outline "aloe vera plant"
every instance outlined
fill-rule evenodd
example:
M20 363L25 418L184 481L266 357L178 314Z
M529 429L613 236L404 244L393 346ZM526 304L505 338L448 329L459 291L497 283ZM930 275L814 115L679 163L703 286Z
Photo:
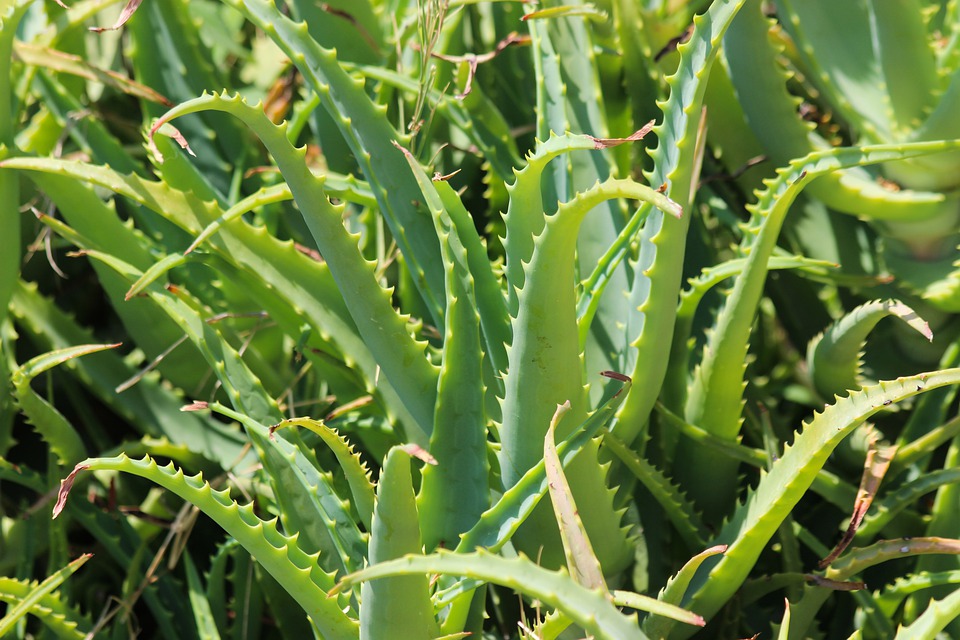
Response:
M749 636L782 619L779 637L833 636L932 637L957 619L955 490L957 350L949 269L911 280L912 261L950 260L950 167L960 150L951 127L913 124L941 107L895 93L903 74L880 35L871 40L877 68L889 74L894 120L844 114L855 135L823 145L797 120L780 140L758 125L758 103L785 120L794 104L774 67L743 73L779 17L794 67L821 81L840 55L802 34L818 12L781 2L772 18L751 1L570 3L211 0L39 2L0 0L0 142L0 199L4 226L0 294L10 310L0 327L7 391L0 400L1 578L4 632L78 637L142 632L159 637L404 638L473 637L719 638ZM860 264L850 265L805 243L801 217L840 194L848 212L879 220ZM948 3L929 8L913 56L936 30L949 40L925 75L948 105L956 9ZM892 367L872 349L893 323L890 314L930 343L926 369ZM762 182L736 166L760 148L744 124L753 125L773 164ZM842 14L882 30L896 12L867 1ZM933 166L947 177L893 192L874 180L877 169L905 186ZM875 257L898 277L892 286L863 266ZM848 87L829 85L828 98L849 101Z

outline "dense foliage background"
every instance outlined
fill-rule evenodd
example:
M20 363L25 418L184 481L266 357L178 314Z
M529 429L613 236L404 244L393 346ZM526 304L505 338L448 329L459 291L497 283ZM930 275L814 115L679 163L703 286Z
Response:
M2 637L320 638L733 638L933 638L960 636L960 471L956 387L960 357L960 3L950 0L673 1L274 0L0 0L0 300L8 311L0 328L0 588Z

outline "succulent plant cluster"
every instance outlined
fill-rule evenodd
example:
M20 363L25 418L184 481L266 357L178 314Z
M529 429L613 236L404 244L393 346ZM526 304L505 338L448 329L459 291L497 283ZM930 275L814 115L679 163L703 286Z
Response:
M957 385L960 381L960 2L777 0L527 2L462 0L77 0L0 0L0 300L8 311L0 326L0 601L0 637L355 638L726 638L775 633L780 637L931 638L960 631Z

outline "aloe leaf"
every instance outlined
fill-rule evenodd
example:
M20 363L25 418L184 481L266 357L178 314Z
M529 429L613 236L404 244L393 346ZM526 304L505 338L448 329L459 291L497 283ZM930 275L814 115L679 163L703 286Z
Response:
M506 349L512 339L512 333L504 293L498 278L493 272L487 253L475 228L474 222L465 208L461 199L447 182L441 181L433 183L452 225L451 232L455 231L459 241L463 246L470 275L473 280L474 293L486 348L484 352L489 359L496 373L506 371ZM498 383L502 386L501 378L497 376Z
M187 579L189 595L198 631L202 637L211 640L220 640L220 636L213 616L210 603L205 594L199 574L189 554L184 554L183 558Z
M293 426L306 428L318 435L334 454L350 487L353 498L353 503L365 528L370 529L374 503L374 486L370 478L370 473L366 466L360 459L359 455L336 430L319 421L306 418L289 418L272 427L271 431Z
M789 76L777 66L776 60L784 48L768 39L769 24L762 15L759 1L752 0L734 23L725 40L725 54L730 66L730 75L751 128L764 144L776 164L783 165L793 159L828 145L813 132L813 127L798 116L799 100L788 93L786 87ZM857 215L889 217L895 219L908 219L940 210L944 195L907 189L892 191L885 189L866 170L851 168L820 179L811 186L811 192L835 209Z
M523 265L529 262L534 250L534 240L542 231L546 218L543 213L548 210L542 190L545 172L551 161L574 150L597 150L597 140L587 135L551 135L543 141L538 143L534 151L527 156L525 167L516 171L514 183L507 186L509 205L504 218L506 229L504 244L506 255L506 272L508 301L508 313L515 318L518 310L518 292L523 289L525 280L525 269Z
M868 136L873 142L893 141L889 115L890 99L884 79L884 75L873 41L867 3L848 3L839 8L824 2L795 2L791 0L779 0L777 4L782 15L792 16L785 27L797 43L798 51L818 88L826 95L830 103L840 111L845 120Z
M382 64L386 54L391 53L391 44L385 43L381 26L368 0L341 0L320 4L306 0L294 0L288 5L291 18L307 25L309 35L322 47L336 52L338 62L342 65L355 63L362 64ZM340 128L339 118L324 109L310 109L310 118L315 141L319 144L328 166L335 170L348 172L357 164ZM397 42L402 42L402 36L396 35Z
M690 550L704 545L708 535L707 530L697 510L677 486L659 470L644 458L638 455L612 433L606 433L604 437L603 444L643 485L664 511L666 518L672 523L678 534Z
M21 256L20 245L19 178L15 172L0 170L0 228L4 229L7 239L0 254L0 309L6 309L18 281ZM19 120L12 90L11 66L13 45L18 25L31 3L27 2L5 2L0 13L0 79L0 159L8 156L14 143L15 125Z
M683 623L702 627L706 624L702 617L679 607L648 596L627 591L615 590L611 594L615 605L619 607L627 607L641 611L645 611L653 615L666 617Z
M64 416L51 404L32 390L31 383L34 378L58 365L80 356L120 346L112 343L112 345L91 345L76 347L48 353L35 357L14 371L11 380L15 390L18 405L52 451L58 457L60 464L67 466L75 464L87 456L86 447L80 435Z
M169 100L150 87L130 79L114 71L100 68L77 56L25 42L16 42L14 48L14 53L25 64L42 68L48 71L67 73L105 84L120 92L169 107L174 106Z
M909 376L867 387L827 407L812 419L795 438L793 443L762 477L757 488L750 493L718 535L715 543L730 545L722 559L706 566L707 570L699 572L692 586L692 594L684 603L685 607L709 619L740 586L766 544L811 484L815 476L839 442L871 416L890 404L936 388L960 383L960 368Z
M960 469L952 468L947 468L928 472L902 485L887 495L873 503L873 508L867 516L857 531L857 540L869 540L875 537L901 512L916 504L921 497L945 485L960 483Z
M59 638L66 640L83 640L88 637L93 625L88 617L71 608L55 593L50 593L40 598L29 610L29 614L37 618L52 632ZM7 602L9 607L18 602L23 602L31 593L35 586L25 581L21 581L6 577L0 577L0 600Z
M860 386L861 358L867 335L881 319L887 316L897 317L932 342L933 336L927 323L908 306L897 300L878 301L861 304L812 340L807 349L807 363L813 383L823 398L830 398Z
M682 276L686 238L690 216L673 221L659 211L653 211L644 225L639 240L639 256L633 267L633 282L630 295L630 308L635 310L626 319L631 345L636 350L632 376L638 382L625 402L613 431L625 442L632 442L644 428L652 411L665 377ZM721 38L744 0L726 0L712 3L706 12L694 18L694 29L688 41L678 46L681 58L677 71L666 80L671 94L661 106L664 120L654 128L658 141L658 147L650 153L656 167L648 176L648 182L655 187L667 184L667 194L685 210L693 195L693 179L696 174L695 150L700 113L710 69L716 57Z
M262 464L274 492L284 530L290 534L296 533L301 547L307 553L320 552L320 564L327 572L345 574L361 566L367 552L366 539L357 526L347 506L334 490L332 474L322 472L313 456L294 434L291 441L271 436L273 431L259 422L214 402L210 408L243 424Z
M672 411L681 412L688 391L687 382L691 352L689 345L693 330L695 315L704 296L716 286L730 278L740 276L747 264L746 258L733 258L713 267L706 268L695 278L688 279L688 287L681 292L677 315L669 364L662 397L663 403ZM800 269L813 274L824 274L828 268L836 268L837 264L826 261L810 259L802 256L774 255L769 259L767 266L769 270Z
M529 24L537 70L538 110L537 132L540 139L546 139L550 131L584 133L604 138L610 135L604 109L607 92L601 91L595 42L583 16L604 15L590 4L578 2L561 5L556 1L538 7L524 18ZM585 361L587 370L622 370L627 342L618 324L627 312L628 301L621 295L599 296L586 341ZM567 162L555 162L545 176L546 192L555 192L559 201L567 201L576 193L584 191L596 182L617 176L610 151L596 153L571 155ZM577 270L590 273L629 220L622 202L611 200L597 205L597 210L591 214L592 223L581 230L577 244ZM608 275L612 291L628 291L629 283L626 265L612 264ZM547 199L545 212L552 213L556 204ZM598 387L590 396L599 400L603 390Z
M546 433L554 405L570 400L572 407L571 421L575 424L582 420L585 410L579 361L580 351L574 286L577 233L585 217L598 203L618 197L628 197L648 202L676 216L681 212L679 206L661 193L631 180L608 179L561 205L556 214L546 219L545 227L534 240L533 253L524 268L524 284L519 293L513 340L508 350L509 370L504 379L503 423L501 427L501 471L505 486L509 487L543 455L537 443Z
M672 576L658 596L658 600L668 604L678 605L683 599L696 573L704 562L717 555L725 553L727 546L719 545L704 550L688 560L676 575ZM675 619L656 612L645 620L643 626L644 631L652 637L664 638L675 625Z
M358 638L358 624L339 609L336 599L328 599L325 589L333 588L332 577L321 570L316 561L316 555L307 555L297 544L295 539L277 531L276 520L265 521L256 516L252 505L240 506L229 498L229 491L215 491L198 476L188 477L171 465L160 467L149 456L136 461L122 455L114 458L91 458L79 464L69 476L63 480L54 513L55 517L61 513L78 473L85 470L116 470L146 478L174 493L196 506L222 527L256 558L258 562L280 582L305 610L321 633L337 638Z
M913 440L902 439L897 457L894 462L894 468L902 468L920 464L922 459L927 458L938 448L942 445L953 440L960 432L960 417L956 417L939 426L928 430L925 434ZM910 416L918 415L916 407Z
M355 240L343 226L339 209L331 205L322 189L323 180L312 174L303 161L304 150L294 150L286 138L283 129L272 124L261 111L248 106L238 97L230 98L217 95L207 95L182 104L167 113L154 127L180 116L199 111L216 110L230 113L251 127L272 153L281 170L347 304L364 340L375 355L385 375L407 404L419 430L408 434L411 439L424 445L432 429L433 409L435 404L437 371L425 358L423 344L415 341L410 334L406 321L393 309L389 297L376 281L373 266L360 253ZM400 155L391 147L389 154Z
M257 299L281 324L287 319L299 327L304 316L321 342L310 341L311 347L342 352L347 365L356 367L366 375L367 391L380 393L391 411L406 425L414 422L404 403L385 379L374 389L372 383L377 377L378 365L360 336L326 263L310 259L295 248L292 242L279 242L264 229L255 229L240 219L225 225L217 236L222 240L222 245L211 239L207 243L216 245L219 254L249 273L256 274L270 286L272 304L262 298ZM158 182L148 181L133 175L120 175L109 168L47 158L11 158L9 166L31 170L39 176L62 173L114 191L160 213L181 228L193 234L224 215L218 206ZM43 189L53 191L71 212L84 208L102 211L101 216L71 217L71 222L77 222L87 237L101 238L110 252L146 270L153 262L152 258L143 258L139 252L133 251L140 242L131 242L129 232L114 228L116 215L98 200L86 200L87 193L80 193L68 200L70 182L44 182ZM161 352L181 334L158 335L161 325L154 315L151 322L129 323L129 330L142 348L156 343L156 353ZM112 286L114 275L108 271L101 273L101 281ZM116 288L125 292L130 284L125 281ZM275 297L279 293L287 304L276 304ZM258 278L247 280L247 286L256 287ZM118 313L128 313L125 305L118 305ZM140 336L143 327L151 327L152 331ZM303 308L303 314L290 313L297 308ZM165 374L171 369L163 367Z
M543 230L534 240L533 253L528 264L523 265L525 282L519 293L513 340L508 350L508 371L504 378L505 392L502 407L500 466L504 487L509 488L530 468L542 459L541 441L549 425L553 406L569 401L572 406L568 424L577 425L586 417L587 396L583 387L578 328L576 316L575 257L578 231L585 217L601 203L613 198L626 197L641 199L678 216L679 206L661 193L631 180L609 179L559 205L557 212L546 220ZM587 453L568 470L568 478L606 572L616 572L628 561L618 515L613 509L605 482L605 470ZM542 510L519 535L518 546L534 555L538 546L543 548L542 560L546 566L558 566L562 559L562 547L552 532L554 528L549 512ZM550 530L552 540L543 537Z
M324 107L334 119L373 189L392 234L412 271L416 285L432 314L435 326L442 326L442 315L439 297L443 289L442 262L439 255L439 244L428 217L422 214L422 206L413 204L418 200L418 189L410 178L409 165L392 150L392 141L407 142L388 122L385 108L374 104L365 93L363 84L348 75L338 63L335 52L323 48L308 36L306 24L297 24L282 15L275 5L264 0L223 0L229 5L239 10L271 37L291 59L320 98Z
M600 564L588 538L569 485L564 475L562 466L557 453L555 439L555 428L564 415L570 410L570 402L558 406L544 440L544 465L551 501L560 531L568 572L577 583L590 589L607 590Z
M941 142L901 145L881 145L859 148L841 148L815 153L794 161L766 186L751 209L755 213L754 222L744 235L740 251L747 255L747 264L726 299L705 345L703 358L694 371L686 404L685 419L720 437L733 440L740 431L745 371L749 340L768 269L767 263L774 250L781 227L792 203L804 186L817 177L846 166L866 164L942 151L956 146L956 142ZM736 463L717 460L682 439L677 453L686 463L678 472L678 479L709 517L718 518L733 500ZM716 490L723 486L726 496ZM709 475L698 472L710 468ZM722 478L732 480L727 485Z
M481 319L472 268L483 268L490 276L489 266L479 267L477 255L472 263L460 232L472 238L473 226L459 205L459 226L447 210L439 193L410 152L401 148L410 166L433 218L445 265L446 292L444 341L430 451L438 463L424 469L418 504L421 528L426 549L452 546L462 533L472 527L489 503L486 419L484 409L484 388L480 373L482 369ZM501 302L493 312L506 311L499 291L492 303ZM481 248L477 241L473 246L474 252ZM469 223L470 231L463 229Z
M778 640L789 640L789 634L791 615L789 599L785 599L785 609L783 617L781 620L778 636Z
M137 77L142 83L154 88L175 102L186 100L204 91L218 89L225 85L199 35L199 27L189 14L187 0L172 0L168 2L147 2L128 24L127 29L131 36L130 55ZM211 186L221 199L230 192L231 169L230 163L240 163L250 147L244 131L234 122L202 114L197 118L183 122L183 132L193 144L199 154L196 161L202 169L201 173L203 182ZM144 102L145 113L152 117L159 116L165 108ZM164 60L165 64L156 64L157 60Z
M914 0L890 6L886 3L872 1L845 5L840 11L825 2L784 2L777 3L792 16L785 26L797 41L799 51L823 91L846 120L878 141L903 139L905 131L915 128L927 110L939 84L934 51L928 41L921 3ZM841 33L839 25L843 25L841 41L833 39Z
M373 3L368 0L335 0L325 5L319 5L303 0L293 0L290 5L296 18L308 24L311 36L325 48L337 51L339 59L352 62L378 62L384 53L382 49L390 45L385 42L377 14L379 2Z
M11 304L6 318L0 321L0 379L10 380L13 371L17 365L14 349L19 336L14 327ZM11 393L0 395L0 460L7 456L10 448L14 446L13 426L18 412Z
M825 574L827 580L836 582L848 580L873 566L907 557L949 554L955 556L960 553L960 540L931 537L885 540L866 547L849 550L846 554L832 564ZM806 584L803 597L794 605L795 616L790 633L795 637L805 634L808 626L816 619L816 614L829 595L829 591ZM889 621L881 617L879 622L889 627ZM943 623L949 623L955 615Z
M638 201L642 204L631 217L607 252L597 260L597 267L588 279L582 283L583 291L578 302L578 318L581 334L592 325L595 315L599 308L598 299L612 280L613 271L626 254L626 250L650 212L652 207L678 218L682 218L683 208L659 190L654 190L627 180L608 179L580 192L575 197L585 202L594 199L605 191L619 191L622 198ZM572 204L565 202L561 209Z
M505 586L535 598L549 606L560 610L588 633L599 640L641 640L647 637L639 630L635 614L628 617L618 611L603 593L580 586L565 573L546 570L522 556L510 560L482 551L474 553L456 553L442 550L429 556L410 555L391 561L374 565L344 578L340 583L341 588L353 584L401 575L421 575L427 573L443 573L463 576Z
M363 582L361 588L360 626L362 638L396 637L400 639L427 639L436 637L439 631L429 594L429 583L426 575L407 574L373 582ZM369 546L369 564L376 566L410 553L419 553L422 548L418 514L412 483L410 455L400 448L394 447L388 453L384 461L379 481ZM338 587L345 585L342 579Z
M483 548L496 553L510 540L521 524L529 517L548 490L543 460L533 467L512 487L504 492L498 501L482 514L476 525L462 535L456 550L460 554ZM629 379L624 376L607 372L608 376L623 383L623 387L595 411L564 440L557 448L560 461L565 468L587 446L611 418L621 403L624 395L630 384ZM462 584L452 588L438 599L440 604L446 604L471 586Z
M210 460L218 462L221 468L228 469L234 464L244 464L241 453L246 440L238 432L216 421L206 420L196 414L184 414L179 411L184 402L171 390L152 378L146 378L118 395L115 390L120 384L134 376L136 371L117 354L107 351L85 357L74 361L74 370L87 389L142 433L165 436L172 442L181 443ZM48 300L39 294L35 285L28 285L21 282L11 302L11 314L23 331L43 349L61 350L72 346L91 342L94 337L80 327Z
M867 4L874 53L882 70L891 110L890 118L895 135L902 139L905 133L912 131L928 114L936 95L940 80L936 66L936 53L931 40L927 35L922 3L916 0L894 3L870 0Z
M7 635L20 619L26 615L46 597L56 589L91 558L93 554L84 554L64 567L54 572L42 582L37 585L18 602L8 608L6 614L0 621L0 635Z
M905 599L910 596L920 591L940 586L954 586L960 583L960 570L935 573L913 573L907 576L899 577L891 584L885 587L874 599L881 614L892 618Z

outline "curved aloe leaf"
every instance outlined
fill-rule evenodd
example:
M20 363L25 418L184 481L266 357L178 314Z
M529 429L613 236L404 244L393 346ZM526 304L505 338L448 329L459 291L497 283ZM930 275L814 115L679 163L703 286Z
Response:
M370 477L370 472L360 458L343 436L334 429L319 421L307 418L289 418L271 428L271 432L287 427L297 426L306 428L318 435L334 454L349 485L353 496L355 506L361 521L366 529L370 529L374 503L374 486Z
M687 398L685 419L722 438L735 440L741 425L745 370L750 336L768 270L767 263L774 250L783 223L793 201L806 184L818 177L844 167L868 164L939 152L959 146L957 140L901 145L881 145L859 148L841 148L820 152L795 160L773 180L767 181L766 187L750 210L756 214L741 243L741 251L747 256L747 263L724 303L704 349L703 359L695 369ZM734 495L736 464L717 460L687 440L682 439L678 453L686 462L678 471L678 478L694 500L713 518L717 518L728 509ZM701 473L701 469L712 469L710 474Z
M18 405L41 436L52 452L58 456L60 463L66 466L75 464L87 456L85 444L75 429L55 407L31 389L31 382L36 376L76 357L120 346L114 345L90 345L70 348L47 353L34 358L12 372L12 381L15 391Z
M688 287L681 292L678 308L669 365L662 400L669 410L680 413L688 391L687 382L691 350L689 346L696 312L704 296L715 287L730 278L739 276L747 265L747 259L742 257L728 260L718 265L704 269L697 277L688 280ZM768 270L798 269L815 274L825 274L828 269L838 267L835 263L793 255L773 255L767 263Z
M339 583L340 588L362 582L401 575L420 575L428 573L453 574L502 585L536 598L547 605L560 610L578 625L598 640L641 640L647 637L639 630L635 614L628 617L617 610L607 595L599 591L588 589L577 584L563 571L555 572L544 569L523 556L508 559L482 551L474 553L455 553L442 550L429 556L412 555L372 566L344 578Z
M273 39L297 66L339 128L372 188L393 236L414 276L414 281L432 313L435 326L442 326L442 308L440 298L443 287L442 261L440 257L439 244L428 216L423 214L415 181L411 180L409 166L391 147L394 139L404 145L409 141L394 129L386 116L386 108L373 103L365 92L363 81L353 78L339 65L335 51L325 49L309 36L306 23L297 24L282 14L274 4L265 0L223 0L229 5L239 10ZM298 201L304 212L308 203Z
M364 340L375 354L384 373L410 408L420 432L408 434L423 447L431 431L436 394L437 369L427 361L424 352L425 345L414 340L409 332L407 320L399 316L392 306L389 296L377 283L373 265L362 256L355 240L343 226L340 210L329 202L323 190L323 179L312 174L303 159L305 151L294 149L287 139L283 128L273 124L262 111L246 105L239 96L231 98L217 95L206 95L182 104L165 114L154 126L154 131L163 123L183 115L211 110L223 111L235 116L251 127L272 153L281 170L346 302ZM399 155L391 148L390 155Z
M948 554L955 556L960 554L960 540L931 537L885 540L866 547L851 550L832 564L825 574L826 579L832 581L847 581L873 566L907 557ZM802 599L795 603L794 610L795 615L790 632L793 637L803 636L809 627L816 619L816 614L829 595L829 591L806 584ZM890 626L889 621L881 618L877 622ZM955 615L943 623L949 623Z
M636 382L620 413L614 431L624 442L632 442L644 428L653 409L665 377L683 270L684 254L689 216L674 221L658 211L652 211L641 232L639 255L633 267L633 285L630 293L631 313L626 320L631 345L636 351L632 376ZM744 0L720 0L712 3L706 12L694 18L694 29L688 41L678 46L681 59L676 72L666 80L671 92L665 103L661 103L663 121L653 129L658 138L658 147L650 153L656 167L648 176L648 183L656 187L666 184L668 195L686 210L693 196L694 177L697 173L696 149L702 104L710 69L717 55L721 38L742 5Z
M943 599L931 601L924 612L909 625L901 627L898 631L895 640L934 640L941 636L941 632L952 622L960 616L960 590L956 590L951 594Z
M726 551L727 547L723 545L718 545L704 550L688 560L677 574L671 577L667 584L660 592L658 599L666 603L675 604L681 603L693 578L703 563L709 559ZM665 638L675 625L675 618L666 617L661 614L656 614L645 620L643 624L644 631L652 637Z
M874 598L878 608L882 615L892 618L905 599L910 596L920 591L940 586L954 587L960 583L960 570L935 573L915 573L903 577L899 577L891 584L885 587L881 593Z
M5 615L0 621L0 635L6 635L11 632L16 623L36 607L68 578L87 562L93 554L84 554L64 567L54 572L42 582L33 587L21 600L9 607Z
M772 466L722 529L714 542L729 545L723 557L699 572L692 586L692 593L684 602L685 607L710 619L741 585L767 543L812 483L817 473L838 443L871 416L890 404L916 395L924 391L960 383L960 368L941 371L906 377L864 388L848 397L839 399L814 417L795 438L794 442Z
M642 200L679 218L681 209L677 204L660 192L630 180L609 179L561 204L556 214L546 219L545 225L533 240L532 254L523 266L523 285L516 292L518 298L513 341L508 350L509 367L504 379L503 423L501 429L501 470L506 488L542 457L540 442L545 434L555 405L570 400L573 410L571 421L575 424L582 420L585 411L579 360L580 351L574 286L577 233L586 215L600 202L620 197ZM519 175L515 188L522 182ZM508 222L508 243L511 229Z
M361 533L347 506L334 490L332 474L321 470L313 454L293 435L293 442L269 436L273 432L261 423L217 403L212 403L210 408L243 424L263 466L277 501L284 530L291 534L296 533L301 547L308 553L320 552L320 565L329 572L344 574L362 566L367 550L366 536Z
M947 468L928 472L899 487L894 491L873 503L873 507L857 531L857 540L869 540L876 536L902 511L917 503L922 496L946 485L960 483L960 469L954 468Z
M877 300L859 305L810 342L807 352L807 363L814 385L823 398L829 398L860 386L861 360L862 351L868 334L880 320L887 316L893 316L901 319L909 326L932 341L933 335L927 323L905 304L896 300Z
M704 545L707 538L707 530L697 510L677 486L659 470L644 458L638 455L612 433L604 435L603 444L643 485L664 511L666 516L690 550Z
M800 101L787 93L786 86L789 76L777 66L776 61L784 46L774 44L768 37L769 24L762 15L759 0L751 0L749 4L734 23L725 41L725 54L731 69L731 77L750 125L779 165L829 145L813 133L813 126L803 121L796 112ZM811 192L837 210L859 215L888 217L894 219L912 219L940 209L943 198L942 194L909 190L891 191L882 187L863 169L851 168L816 182L811 187ZM850 24L859 28L864 25ZM835 16L830 20L840 20Z
M229 497L229 491L215 491L199 476L186 476L171 464L161 468L149 456L135 461L122 455L114 458L91 458L79 464L69 476L62 481L53 517L61 513L78 474L85 470L118 470L145 478L165 488L198 507L240 543L301 605L321 633L330 637L349 639L359 637L358 624L340 610L337 600L328 598L326 591L333 587L333 577L320 569L317 563L317 554L309 555L300 549L295 538L279 533L275 520L265 521L256 516L252 505L240 506Z
M38 618L51 631L59 638L67 640L83 640L88 637L93 625L87 616L81 614L67 605L55 592L41 597L29 610L29 614ZM9 606L26 600L36 586L24 581L16 580L12 578L2 577L0 581L0 600L7 602Z

